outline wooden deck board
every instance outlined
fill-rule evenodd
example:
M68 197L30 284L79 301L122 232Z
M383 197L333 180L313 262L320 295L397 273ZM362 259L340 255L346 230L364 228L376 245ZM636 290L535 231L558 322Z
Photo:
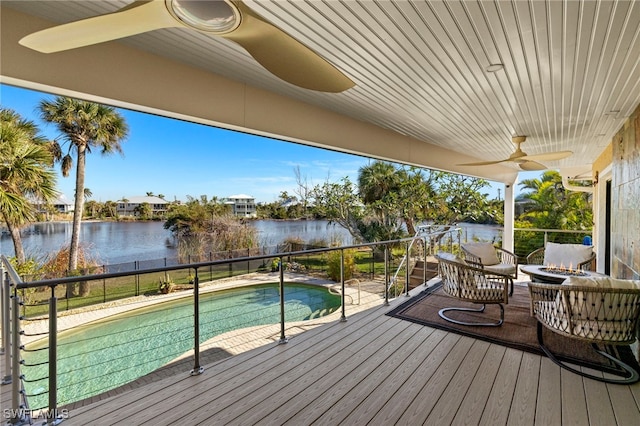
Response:
M544 426L549 425L556 425L561 424L562 420L561 411L561 397L560 374L560 367L545 357L541 360L540 369L540 378L536 408L535 419L535 424Z
M438 401L431 411L421 423L437 425L450 424L460 406L461 402L468 393L472 382L479 371L486 358L487 353L491 345L487 342L481 341L475 341L473 345L468 352L462 364L455 373L450 383L440 397Z
M423 327L414 324L417 328L412 327L406 330L406 339L402 345L394 347L388 344L389 350L376 350L371 353L364 352L364 357L350 357L344 365L354 364L354 368L349 371L342 371L342 377L334 377L330 373L312 387L307 389L300 395L304 398L311 396L305 403L292 406L290 410L280 411L264 418L267 423L276 424L289 424L293 425L314 422L326 412L352 412L362 399L347 396L352 390L357 389L365 396L375 384L380 382L392 372L397 362L402 362L402 358L406 358L406 351L412 352L419 344L423 335ZM296 413L291 417L286 411ZM339 362L335 371L341 369ZM291 407L287 405L287 409Z
M356 387L346 395L345 399L355 401L356 407L352 409L351 404L342 404L333 407L316 420L314 424L367 424L371 419L389 399L393 395L401 390L404 383L414 374L418 374L418 368L429 355L433 353L435 347L442 342L447 333L440 330L433 330L423 327L425 331L415 336L421 343L411 354L406 354L406 359L394 359L390 362L395 363L388 371L386 377L376 382L370 375L364 379L361 386ZM377 370L384 373L384 369Z
M507 424L513 398L518 377L518 372L522 359L522 352L512 349L507 348L503 357L501 366L497 373L489 396L479 424L487 426Z
M285 345L271 344L207 365L204 374L191 377L188 372L153 382L79 408L72 408L64 425L154 424L256 424L377 425L454 424L513 425L552 424L635 425L640 417L640 383L631 386L609 385L580 377L559 368L544 357L407 322L384 315L390 308L381 306L351 316L347 322L334 322L295 336Z
M502 361L506 348L498 345L491 345L488 350L465 396L452 421L453 424L479 424L483 411L485 407Z
M375 363L378 348L384 352L382 356L390 354L393 349L389 344L393 336L400 337L399 344L404 344L416 331L409 323L403 324L396 323L391 327L378 326L350 347L334 347L324 356L322 361L314 355L314 367L312 371L307 372L307 365L303 363L299 369L288 369L277 374L282 377L278 383L270 384L268 380L260 391L255 390L243 397L249 409L239 413L235 406L230 406L210 417L204 417L200 412L195 416L186 418L187 421L207 419L211 424L224 424L232 419L234 424L252 424L261 420L275 424L283 423L310 402L320 399L330 406L331 395L324 395L329 389L340 392L340 378L347 376L357 379L358 375L354 373L358 366L366 361L367 367ZM370 344L369 338L379 340L384 347L380 348ZM277 393L273 392L275 384ZM386 324L394 323L388 320Z
M420 343L426 337L424 327L416 325L417 329L411 328L406 330L406 339L402 345L387 351L377 350L370 354L364 354L368 361L360 363L361 359L353 358L356 363L354 368L350 371L342 371L342 377L332 380L332 375L328 375L323 378L323 383L319 382L313 386L321 386L326 389L322 394L313 389L306 389L302 396L306 394L316 394L315 398L310 399L300 410L290 410L296 414L290 417L286 412L266 417L264 421L280 423L280 419L287 419L286 423L295 425L304 422L314 422L325 413L350 413L371 390L376 384L381 382L392 372L396 365L406 359L406 351L413 352ZM337 372L341 367L338 362ZM350 394L353 390L357 395ZM332 407L329 411L326 407Z
M584 425L589 424L587 413L587 409L585 397L584 385L582 377L561 368L561 387L562 421L568 424Z
M611 425L616 424L616 421L606 384L595 380L585 379L584 384L586 404L588 412L589 424L596 425ZM589 374L597 374L596 371L584 368ZM640 416L636 418L639 420L636 424L640 423Z
M520 425L524 426L534 424L536 407L536 403L538 396L539 376L541 357L528 353L523 353L522 361L518 373L518 378L508 419L506 424L516 426Z
M452 349L444 361L424 385L412 402L402 414L397 424L413 425L422 423L437 403L442 395L447 389L449 384L465 360L470 348L477 342L472 339L463 336Z
M419 364L413 373L403 382L399 381L400 387L396 389L384 387L371 398L379 402L377 409L366 412L355 410L346 419L345 424L393 424L402 416L408 405L421 396L419 391L437 370L460 340L460 336L448 332L437 345L429 351L424 351L421 355ZM466 346L470 346L470 342L466 342ZM358 419L355 423L349 421Z
M629 426L638 425L640 422L640 416L627 408L629 407L638 407L638 403L635 398L629 387L607 384L607 388L612 408L618 425Z

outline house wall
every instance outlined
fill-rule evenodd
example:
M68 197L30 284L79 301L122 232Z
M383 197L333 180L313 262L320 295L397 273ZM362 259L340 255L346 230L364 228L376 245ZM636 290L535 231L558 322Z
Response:
M612 140L612 199L611 250L612 256L611 275L618 278L633 279L640 279L640 105Z

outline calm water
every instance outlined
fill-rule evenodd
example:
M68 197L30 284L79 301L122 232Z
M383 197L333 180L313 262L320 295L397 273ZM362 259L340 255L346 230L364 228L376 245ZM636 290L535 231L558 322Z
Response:
M163 222L83 222L81 230L81 242L101 264L112 264L142 260L172 258L177 256L177 249L171 233L163 228ZM251 222L259 232L261 246L274 246L281 243L286 237L298 237L307 242L314 240L323 240L327 242L338 240L347 245L352 243L351 235L339 226L323 220L282 221L268 220L258 220ZM40 258L58 250L70 242L72 226L70 222L56 222L35 224L22 230L23 244L27 255ZM496 230L488 225L463 225L467 239L493 240L497 234ZM10 256L14 255L12 241L7 232L3 232L0 239L0 253Z

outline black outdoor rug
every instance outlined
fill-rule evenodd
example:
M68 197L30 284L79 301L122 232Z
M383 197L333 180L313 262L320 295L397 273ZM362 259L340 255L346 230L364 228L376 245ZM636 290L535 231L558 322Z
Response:
M465 326L448 322L439 317L438 310L447 307L468 307L477 308L481 306L456 299L445 294L439 284L414 296L410 299L387 313L389 316L479 339L504 346L545 356L540 348L537 339L537 320L530 315L530 300L527 286L516 285L507 305L503 305L505 309L504 323L499 327ZM603 369L611 371L611 363L595 352L588 343L561 336L543 327L543 338L546 346L561 360L586 367ZM448 312L447 316L466 322L484 322L498 320L500 315L499 306L488 304L484 313L458 312ZM622 360L640 372L640 366L627 345L611 345L606 348L608 352Z

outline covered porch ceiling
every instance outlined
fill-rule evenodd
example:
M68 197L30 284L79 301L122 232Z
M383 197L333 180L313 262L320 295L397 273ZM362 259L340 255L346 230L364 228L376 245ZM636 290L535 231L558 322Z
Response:
M27 34L62 23L114 12L132 2L128 1L47 1L1 1L1 82L82 98L163 115L401 163L477 176L507 184L514 182L520 169L516 163L506 162L488 166L463 166L459 163L502 160L515 151L511 136L526 135L522 150L532 155L568 150L574 153L566 159L540 162L571 177L587 172L640 101L640 3L632 1L336 1L245 1L246 5L325 58L356 84L342 93L326 93L300 88L277 78L260 65L243 48L226 39L185 28L165 28L65 52L45 54L21 46L18 41ZM504 67L492 73L486 70L493 63Z

